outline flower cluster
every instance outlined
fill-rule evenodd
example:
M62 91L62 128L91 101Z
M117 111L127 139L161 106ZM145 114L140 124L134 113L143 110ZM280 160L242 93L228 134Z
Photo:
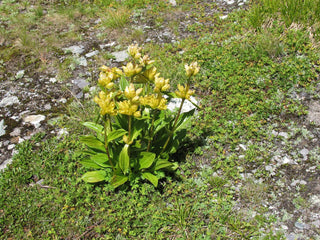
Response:
M119 113L122 114L132 116L132 115L137 118L141 117L141 112L138 110L140 102L139 99L140 98L139 96L142 92L142 90L144 89L140 88L137 90L135 90L134 84L131 83L129 86L127 86L124 92L124 96L128 99L118 103L119 107Z
M132 57L132 61L128 63L120 69L115 67L111 68L104 66L101 67L98 81L102 90L94 99L101 109L100 114L104 116L107 114L113 116L119 114L131 116L139 118L144 108L148 108L160 110L167 110L167 99L163 96L170 90L170 81L160 76L156 67L152 65L155 62L147 55L142 55L140 47L136 44L128 47L128 54ZM200 68L196 62L194 62L189 65L185 65L186 74L189 79L187 84L183 85L178 84L178 89L175 93L176 97L189 100L195 91L190 89L190 78L198 73ZM126 78L127 84L124 91L120 89L120 85L116 82L120 78Z

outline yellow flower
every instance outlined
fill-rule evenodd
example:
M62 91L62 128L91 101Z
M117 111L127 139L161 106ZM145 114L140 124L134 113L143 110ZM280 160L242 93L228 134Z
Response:
M169 79L160 78L158 74L155 77L155 83L154 92L158 93L161 92L169 90L170 86L169 81Z
M142 58L140 58L140 64L143 66L145 66L153 64L155 61L150 59L151 58L147 55L146 55Z
M99 94L99 96L95 96L94 100L100 107L101 108L100 113L102 115L108 114L111 115L117 115L117 111L115 108L115 104L112 98L112 94L114 93L110 92L109 95L102 91L100 91Z
M120 77L122 73L123 72L119 69L115 67L113 68L112 69L104 65L101 67L100 68L101 72L100 72L98 81L100 85L101 85L108 89L111 89L114 85L113 81L114 81Z
M98 81L100 85L101 85L107 88L107 89L111 89L114 85L113 81L112 83L113 78L114 77L104 72L100 72Z
M157 68L153 66L151 68L147 69L144 73L145 77L150 81L153 82L155 80L155 76L160 74L156 74L157 70Z
M167 109L167 104L166 106L167 100L164 98L163 98L161 94L156 94L158 95L153 94L151 95L150 95L143 97L140 98L140 102L142 105L146 105L151 107L152 109L156 109L163 110Z
M133 45L133 44L128 47L128 52L131 57L135 59L137 59L141 58L141 52L140 54L141 48L138 47L138 44Z
M139 100L139 96L142 92L143 90L144 89L140 88L136 90L135 89L134 84L131 83L129 86L127 86L124 92L125 97L132 101L133 102L138 102Z
M127 65L122 67L124 72L127 77L131 77L138 74L142 71L142 68L138 66L137 65L130 62L128 63L127 64Z
M124 135L123 138L124 143L129 144L127 145L131 145L133 142L134 141L130 141L129 137L126 135Z
M178 90L180 91L175 91L175 92L179 99L180 98L190 100L190 97L194 94L194 90L190 90L188 85L185 86L185 87L179 84L178 85Z
M185 68L187 77L190 77L195 75L199 72L200 68L197 63L198 62L192 62L189 67L188 63L187 65L186 63Z
M129 100L124 100L126 101L119 102L118 105L119 109L119 113L122 114L132 116L133 114L136 118L137 117L141 116L141 114L138 110L139 105Z

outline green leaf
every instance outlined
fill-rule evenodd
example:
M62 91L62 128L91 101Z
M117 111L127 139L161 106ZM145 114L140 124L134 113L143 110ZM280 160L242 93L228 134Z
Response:
M114 130L108 134L108 142L112 142L111 141L116 139L126 134L127 132L126 130L122 129L116 129L118 130Z
M120 85L120 90L123 91L124 91L127 86L129 86L129 82L127 80L124 76L121 76L120 81L120 83L119 87Z
M106 152L105 148L103 143L96 138L97 137L92 136L88 135L90 136L80 136L79 141L80 139L80 142L85 144L90 148L98 150L102 152Z
M195 111L195 109L193 109L189 111L181 114L179 117L178 124L177 122L176 130L178 130L182 128L187 125L187 124L193 115Z
M128 177L129 176L118 175L114 175L112 178L111 183L114 188L116 188L121 185L125 183L126 181L127 183Z
M140 168L138 169L144 169L149 168L152 164L156 156L156 154L151 152L141 152L141 158L139 158L139 160Z
M126 115L122 115L120 114L116 116L115 119L115 123L119 128L126 129L128 128L128 116Z
M156 187L157 187L158 183L158 178L156 176L149 172L146 172L142 173L142 176L148 180Z
M105 180L106 176L106 172L102 170L98 171L93 171L85 173L82 177L82 178L85 182L92 183L100 182Z
M162 169L164 168L171 167L173 164L170 162L164 159L160 159L156 162L155 169L156 170Z
M86 168L88 168L101 169L102 167L94 162L89 158L88 159L84 159L80 161L79 162Z
M82 125L89 128L90 129L91 129L98 133L102 133L104 128L102 125L92 122L83 122Z
M98 153L98 154L91 156L90 160L100 166L106 168L110 168L111 166L108 161L109 161L108 159L108 155L103 153Z
M130 158L129 160L128 150L129 146L130 145L126 144L125 145L122 149L119 156L119 166L123 173L126 174L128 172L130 164Z

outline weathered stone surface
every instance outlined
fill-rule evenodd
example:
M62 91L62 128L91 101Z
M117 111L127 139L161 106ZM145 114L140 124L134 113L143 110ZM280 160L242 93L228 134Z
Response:
M6 97L2 99L0 103L0 107L4 107L13 105L14 104L19 104L19 100L18 97L14 96L8 96L10 97Z
M0 136L2 136L6 134L5 127L6 129L6 126L4 122L4 120L3 118L0 122Z
M46 117L43 115L31 115L27 116L22 120L27 123L32 123L30 124L34 125L35 128L39 128L41 124L39 123L44 120L45 120Z
M318 126L320 126L320 102L315 101L311 103L309 107L309 112L307 118L310 123L312 122L313 123Z
M85 49L84 50L84 46L80 45L79 46L75 45L72 46L65 48L62 49L66 52L72 52L70 53L78 55L82 53L83 53Z
M98 54L99 52L100 51L97 50L93 51L89 53L88 52L85 56L86 58L90 58Z
M79 79L72 80L73 84L74 84L81 89L82 89L87 86L89 85L89 81L88 83L85 79L81 78L77 78Z
M129 56L127 52L127 50L123 50L123 51L114 52L110 53L114 56L115 56L116 59L113 61L120 62L124 62Z

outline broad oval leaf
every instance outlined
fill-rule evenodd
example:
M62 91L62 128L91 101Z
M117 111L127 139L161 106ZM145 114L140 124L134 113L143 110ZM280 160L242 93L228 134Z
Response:
M91 129L98 133L102 133L104 128L102 125L92 122L83 122L82 125L89 128L90 129Z
M79 162L86 168L88 168L101 169L102 167L93 161L89 158L90 159L84 159L80 161Z
M102 152L106 152L105 148L103 143L96 138L96 137L88 135L89 136L80 136L79 140L81 141L79 142L86 144L89 148L97 150Z
M85 173L82 177L82 178L85 182L92 183L100 182L105 180L106 176L106 172L102 170L98 171L93 171Z
M108 156L107 154L102 153L98 153L98 154L91 156L90 160L100 166L106 168L110 168L111 166L108 161L109 161Z
M141 157L139 159L140 168L138 169L145 169L150 167L154 161L154 160L156 156L156 154L151 152L141 152Z
M118 175L114 175L111 181L112 186L115 188L116 188L121 185L125 183L126 181L127 183L128 177L129 176Z
M127 131L123 129L116 129L118 130L113 130L113 131L109 133L107 138L109 143L110 141L111 143L111 141L123 136L124 135L128 132Z
M126 174L128 172L130 164L130 158L129 160L128 150L129 146L130 145L126 144L125 145L122 149L119 155L119 166L123 173Z
M142 176L148 180L156 187L157 187L158 183L158 177L157 177L151 173L149 172L145 172L141 174L143 175Z
M155 168L155 170L163 169L164 168L173 166L173 165L172 163L168 161L163 159L159 159L156 163Z

